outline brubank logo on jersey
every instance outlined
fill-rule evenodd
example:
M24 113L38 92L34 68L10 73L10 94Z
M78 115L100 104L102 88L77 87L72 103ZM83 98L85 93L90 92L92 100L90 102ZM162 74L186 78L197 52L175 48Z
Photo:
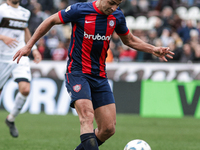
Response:
M84 30L84 37L88 39L99 40L105 40L109 41L111 39L111 35L109 36L103 36L99 35L99 33L96 35L87 34Z

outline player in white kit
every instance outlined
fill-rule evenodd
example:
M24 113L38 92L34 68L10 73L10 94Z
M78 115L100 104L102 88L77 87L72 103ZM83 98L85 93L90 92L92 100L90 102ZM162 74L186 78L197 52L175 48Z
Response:
M18 137L18 131L14 123L16 117L20 112L21 109L25 102L30 91L30 86L31 74L30 69L29 58L25 56L19 64L13 61L13 55L21 48L27 43L31 36L30 32L28 28L28 21L30 17L30 11L20 6L19 7L20 0L8 0L0 6L0 93L2 90L4 85L12 73L13 78L18 84L19 91L15 98L15 103L14 107L10 113L7 117L5 121L10 130L10 134L14 137ZM32 47L32 52L34 59L34 63L39 63L42 58L36 46Z

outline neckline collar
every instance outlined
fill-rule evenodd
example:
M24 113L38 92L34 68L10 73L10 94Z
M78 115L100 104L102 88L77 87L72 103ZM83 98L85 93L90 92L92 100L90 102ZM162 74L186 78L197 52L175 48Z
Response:
M94 1L93 4L94 9L100 14L105 15L107 14L105 14L97 8L96 3L98 1Z

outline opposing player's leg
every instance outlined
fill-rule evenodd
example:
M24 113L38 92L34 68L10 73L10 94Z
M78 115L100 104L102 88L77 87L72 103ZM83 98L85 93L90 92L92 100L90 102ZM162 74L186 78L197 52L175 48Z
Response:
M19 91L16 96L15 99L15 103L13 108L10 113L7 117L6 119L6 123L9 127L11 135L14 137L18 137L18 131L16 127L14 122L16 117L17 117L21 110L29 94L30 90L31 72L30 70L29 59L28 57L23 57L20 62L20 63L16 65L12 72L13 77L15 82L19 83L18 84Z
M81 100L76 100L74 104L76 110L78 114L80 122L80 132L81 144L75 149L78 150L83 150L81 149L88 150L99 150L97 141L94 133L93 130L94 113L92 101L88 99L79 99Z
M6 82L9 78L11 74L14 69L15 67L16 69L17 64L16 64L12 62L0 62L0 92L2 91L3 87L4 86ZM10 121L6 118L5 122L6 124L9 128L10 134L14 137L18 137L18 132L15 126L13 121Z
M14 122L16 117L17 117L21 110L25 102L30 91L30 83L26 81L20 81L18 84L19 88L19 92L17 94L15 98L15 103L13 108L10 113L7 117L6 119L6 123L8 126L10 130L10 134L14 137L18 137L18 131L16 127L15 128L15 124Z

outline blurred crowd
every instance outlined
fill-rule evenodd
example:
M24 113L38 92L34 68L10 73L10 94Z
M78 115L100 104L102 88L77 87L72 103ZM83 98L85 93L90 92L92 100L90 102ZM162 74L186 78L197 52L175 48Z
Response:
M132 16L136 18L140 16L144 16L148 18L154 16L158 17L157 18L156 22L153 28L149 30L132 30L133 34L148 43L158 46L170 47L170 50L175 52L174 59L168 61L174 62L178 62L189 63L196 62L200 61L200 20L193 20L189 18L185 19L181 19L181 18L177 13L177 8L184 7L188 9L192 7L196 7L200 8L200 0L123 0L120 6L125 16ZM119 44L118 37L113 35L110 48L113 53L114 60L119 61L129 61L146 62L150 61L157 62L163 61L159 59L150 54L145 53L136 51L123 46Z
M196 6L200 8L200 0L123 0L120 7L123 12L125 16L131 16L135 17L144 16L146 17L157 16L157 20L153 28L149 30L137 30L131 29L131 32L136 36L148 43L152 44L156 46L162 46L169 47L175 54L173 60L168 60L171 62L180 62L189 63L196 62L200 61L200 20L183 19L177 14L175 10L182 5L188 9L191 7ZM42 38L37 42L38 49L42 55L44 60L66 60L70 41L71 28L69 23L65 25L59 25L55 26ZM22 0L20 5L30 10L32 14L29 23L29 29L33 35L34 32L41 22L54 13L65 8L70 5L78 2L93 1L91 0ZM137 51L128 47L123 44L116 33L113 33L112 38L110 43L110 47L108 51L107 62L161 62L163 61L153 56L153 55ZM1 4L4 0L0 0Z

